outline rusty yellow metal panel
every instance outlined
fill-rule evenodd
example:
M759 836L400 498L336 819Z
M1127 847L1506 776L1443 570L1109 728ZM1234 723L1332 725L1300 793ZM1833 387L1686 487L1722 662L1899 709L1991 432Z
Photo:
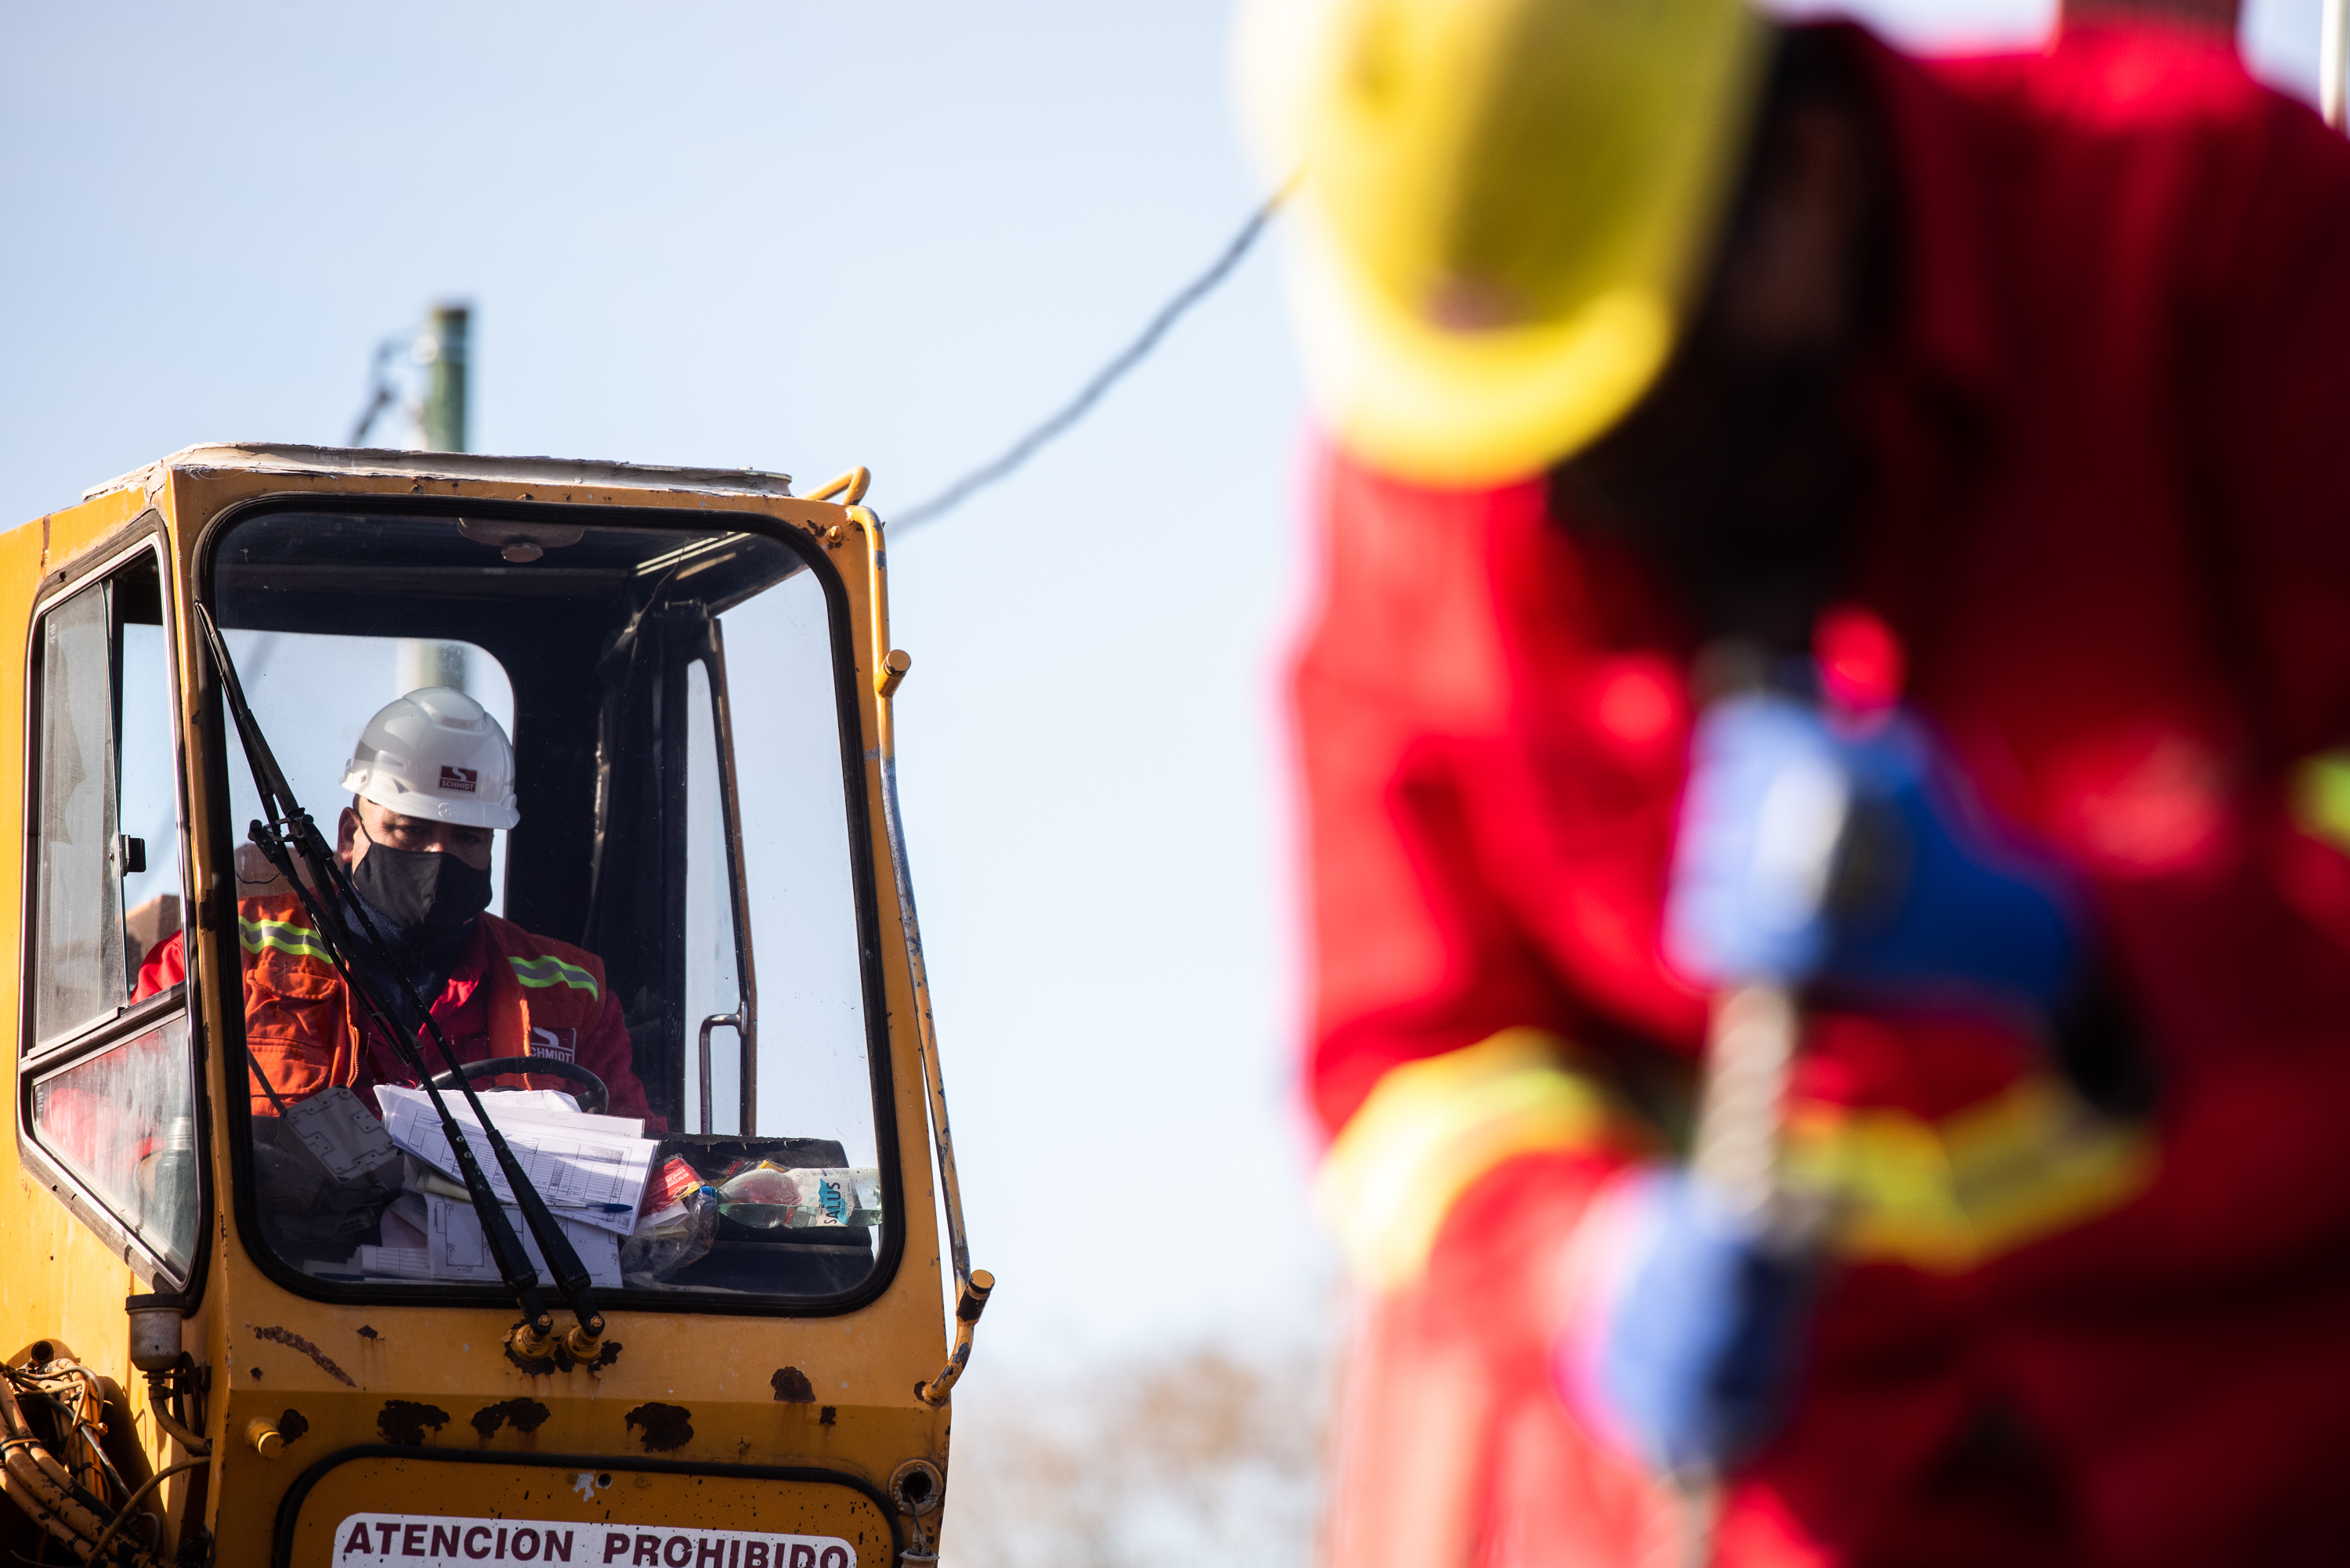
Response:
M710 1568L892 1568L895 1544L890 1521L876 1494L842 1483L780 1471L725 1473L673 1467L635 1468L589 1458L553 1456L527 1463L458 1461L371 1452L328 1462L303 1477L280 1530L276 1562L283 1568L467 1567L484 1562Z
M928 1006L917 954L898 939L905 914L883 822L890 694L906 668L889 639L879 522L863 506L794 498L762 477L432 455L258 448L192 448L83 503L0 535L0 830L25 845L26 649L39 597L155 513L168 532L168 620L176 644L188 820L211 821L208 763L195 753L200 715L193 585L208 535L236 511L261 500L404 496L542 506L591 522L602 508L762 515L815 541L835 570L847 607L868 836L864 845L879 926L890 1096L905 1241L894 1278L870 1302L833 1316L607 1309L610 1359L594 1368L528 1369L504 1353L513 1306L362 1304L317 1300L288 1287L248 1251L229 1205L231 1098L244 1094L244 1074L213 1045L202 1054L211 1202L184 1344L208 1376L209 1464L167 1481L159 1495L176 1520L192 1501L216 1537L215 1563L262 1564L290 1542L300 1563L338 1562L332 1528L360 1512L644 1525L665 1555L687 1526L840 1539L868 1568L889 1563L892 1521L881 1501L892 1472L910 1459L946 1467L950 1413L917 1395L947 1358L936 1179L926 1133L933 1103L923 1060ZM128 1365L123 1297L152 1288L151 1274L75 1220L19 1158L20 1129L0 1146L0 1357L42 1337L78 1347L87 1364L120 1383L139 1444L157 1469L185 1457L155 1425L140 1376ZM190 842L192 973L223 973L237 938L206 913L232 876L206 832ZM0 857L0 928L21 956L25 877L21 852ZM237 1038L239 999L200 985L198 1030L207 1043ZM0 964L0 1003L20 1017L21 959ZM362 1455L313 1475L324 1456L381 1445L401 1451ZM581 1492L572 1483L590 1461L614 1482ZM837 1568L786 1551L773 1568ZM728 1542L729 1568L747 1568L748 1542ZM15 1120L18 1050L4 1063Z

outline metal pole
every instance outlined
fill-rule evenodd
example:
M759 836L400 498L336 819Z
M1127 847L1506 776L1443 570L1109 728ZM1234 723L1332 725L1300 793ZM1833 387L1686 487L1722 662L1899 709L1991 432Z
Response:
M432 308L417 346L417 358L426 366L428 381L421 410L421 431L424 449L436 452L468 452L469 306L446 302ZM427 686L445 686L463 692L467 688L466 649L459 644L403 639L398 648L395 681L399 694Z
M2323 0L2320 57L2320 106L2324 121L2338 131L2345 128L2345 0Z
M1788 1077L1800 1040L1802 1015L1792 992L1779 982L1754 982L1731 986L1717 998L1710 1028L1706 1079L1692 1161L1694 1173L1738 1219L1768 1222L1778 1194L1781 1121Z
M1693 1173L1734 1216L1770 1224L1778 1205L1782 1113L1789 1075L1802 1035L1802 1012L1792 992L1780 983L1756 982L1731 986L1716 998L1710 1027L1705 1080L1692 1158ZM1675 1501L1678 1568L1712 1568L1724 1496L1721 1477L1706 1469L1683 1471L1668 1478Z
M426 687L443 687L469 692L469 664L466 647L459 643L401 638L395 646L394 696Z
M422 411L422 435L425 451L461 452L469 451L467 422L469 306L462 304L444 304L432 308L418 356L428 366L428 386Z

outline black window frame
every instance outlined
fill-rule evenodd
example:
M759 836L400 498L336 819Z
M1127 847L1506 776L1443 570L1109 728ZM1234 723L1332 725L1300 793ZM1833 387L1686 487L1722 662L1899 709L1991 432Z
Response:
M879 906L874 873L854 629L847 589L830 554L798 527L765 514L730 507L715 496L692 509L487 500L472 497L298 493L256 498L224 509L203 524L195 542L191 584L195 601L216 615L216 570L221 550L240 526L271 514L292 513L442 518L453 516L555 526L603 526L691 535L733 530L773 539L795 555L824 593L830 641L855 905L869 1087L885 1215L870 1270L854 1288L828 1294L794 1297L599 1286L597 1298L607 1309L774 1318L819 1318L854 1313L883 1296L894 1282L907 1248L904 1152L896 1110ZM503 1286L435 1282L354 1283L319 1279L280 1256L263 1231L255 1200L249 1096L229 1094L226 1107L231 1185L228 1206L244 1252L268 1279L298 1296L335 1304L511 1307L513 1297ZM205 836L211 866L228 867L243 834L231 821L229 767L244 763L226 720L218 675L207 656L192 666L192 703L210 807L204 822L189 826ZM199 919L207 933L234 932L238 917L233 878L210 877ZM241 950L232 936L211 944L222 996L242 997ZM227 1033L219 1045L228 1059L244 1060L242 1005L222 1009ZM327 803L306 801L315 814Z

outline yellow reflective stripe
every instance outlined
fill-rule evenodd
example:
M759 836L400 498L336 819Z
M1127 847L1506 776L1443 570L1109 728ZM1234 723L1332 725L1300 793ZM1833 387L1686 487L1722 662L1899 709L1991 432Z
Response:
M541 988L560 984L588 992L592 996L599 994L599 986L590 971L550 955L536 960L510 957L508 961L519 982L527 988Z
M2340 849L2350 851L2350 750L2334 750L2306 757L2293 768L2288 783L2290 813L2298 826Z
M2155 1141L2143 1129L2100 1116L2054 1079L2033 1076L1983 1104L1938 1121L1885 1109L1850 1110L1810 1102L1789 1108L1782 1172L1788 1187L1829 1198L1837 1214L1837 1251L1856 1261L1900 1262L1934 1272L1958 1273L2025 1243L2076 1226L2130 1199L2152 1179L2157 1163Z
M1448 1210L1469 1186L1505 1160L1530 1152L1600 1146L1618 1119L1613 1102L1596 1083L1565 1067L1565 1043L1540 1030L1519 1028L1503 1032L1476 1045L1389 1069L1335 1140L1315 1179L1315 1207L1339 1243L1356 1280L1373 1290L1407 1283L1422 1270Z
M331 963L332 960L326 949L317 943L316 930L287 920L255 919L239 917L239 942L245 951L258 955L265 950L274 949L290 955Z

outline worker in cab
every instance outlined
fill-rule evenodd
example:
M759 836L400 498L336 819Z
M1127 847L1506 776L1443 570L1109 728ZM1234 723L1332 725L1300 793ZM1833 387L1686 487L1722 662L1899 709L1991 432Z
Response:
M464 1064L493 1058L577 1064L605 1085L610 1115L652 1118L633 1061L619 1002L607 988L601 960L568 943L536 934L489 912L494 834L517 824L513 746L496 720L471 697L447 687L411 691L378 711L363 729L342 782L354 799L338 815L337 851L358 902L344 913L351 927L371 934L390 967L361 977L418 1042L422 1061L437 1069L440 1053L405 1000L412 989ZM331 1085L348 1085L372 1104L373 1085L417 1084L397 1049L362 1015L312 929L300 898L254 849L238 854L239 919L253 1114L268 1116ZM182 939L173 935L141 969L140 995L176 983L185 971ZM551 1071L486 1080L577 1092L581 1085ZM363 942L357 961L373 965Z
M1361 1292L1337 1411L1326 1558L1337 1564L2180 1564L2337 1561L2350 1534L2350 497L2337 457L2350 421L2350 149L2311 111L2251 80L2227 39L2159 24L2075 26L2026 55L1927 62L1846 23L1787 25L1726 0L1265 0L1244 16L1246 95L1272 169L1296 174L1292 292L1323 439L1313 483L1321 580L1295 672L1316 962L1305 1087L1326 1143L1318 1195ZM1725 1202L1690 1166L1709 1037L1751 982L1794 999L1797 1045L1773 1123L1775 1197L1762 1209Z

